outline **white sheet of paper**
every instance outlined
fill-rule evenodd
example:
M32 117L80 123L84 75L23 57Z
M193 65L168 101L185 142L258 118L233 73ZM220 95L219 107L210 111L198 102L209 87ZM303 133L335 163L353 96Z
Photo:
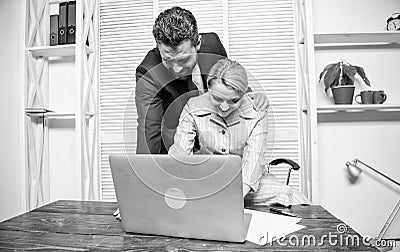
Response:
M246 209L244 209L244 213L250 214L252 215L246 239L247 240L256 244L260 245L264 245L273 241L274 240L279 239L287 235L306 227L298 224L297 223L302 219L300 218L286 216L264 212Z

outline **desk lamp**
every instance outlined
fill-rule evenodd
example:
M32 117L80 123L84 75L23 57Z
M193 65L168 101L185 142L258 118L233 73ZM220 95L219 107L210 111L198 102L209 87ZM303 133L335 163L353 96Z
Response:
M362 172L362 169L356 164L360 163L371 170L387 179L395 184L400 187L400 183L396 181L384 174L372 167L363 162L356 158L350 162L346 162L348 173L351 179L356 180L358 177ZM393 221L400 209L400 197L399 200L386 221L377 238L379 240L381 240L384 235ZM397 236L396 239L397 241Z

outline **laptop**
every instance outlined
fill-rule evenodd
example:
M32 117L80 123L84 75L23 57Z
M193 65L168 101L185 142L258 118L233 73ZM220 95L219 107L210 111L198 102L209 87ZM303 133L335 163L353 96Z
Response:
M194 155L182 157L174 157L167 155L110 155L110 165L123 227L126 232L212 240L236 242L244 242L251 217L246 216L246 221L243 210L241 160L239 156L231 155Z

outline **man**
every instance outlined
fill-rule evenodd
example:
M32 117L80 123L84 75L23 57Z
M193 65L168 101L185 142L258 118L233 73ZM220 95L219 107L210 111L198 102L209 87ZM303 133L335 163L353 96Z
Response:
M137 141L137 154L145 153L162 154L167 153L169 148L173 143L173 139L181 111L190 97L196 96L207 91L206 81L208 72L218 60L227 56L226 52L216 33L199 34L195 18L190 11L177 7L173 7L159 14L153 27L153 33L157 46L149 52L136 70L136 88L135 99L138 116ZM268 106L268 100L264 94L251 94L254 100L254 105L257 110L265 110Z

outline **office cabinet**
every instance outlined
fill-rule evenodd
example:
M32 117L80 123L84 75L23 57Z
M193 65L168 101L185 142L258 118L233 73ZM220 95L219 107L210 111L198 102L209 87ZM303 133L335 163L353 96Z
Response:
M50 46L50 15L57 14L59 4L66 1L52 0L42 0L38 1L26 0L25 55L25 129L26 170L25 175L27 202L28 209L32 209L53 200L64 198L89 200L98 198L97 166L98 160L98 83L98 57L97 53L98 37L98 0L76 0L76 42L72 44Z

